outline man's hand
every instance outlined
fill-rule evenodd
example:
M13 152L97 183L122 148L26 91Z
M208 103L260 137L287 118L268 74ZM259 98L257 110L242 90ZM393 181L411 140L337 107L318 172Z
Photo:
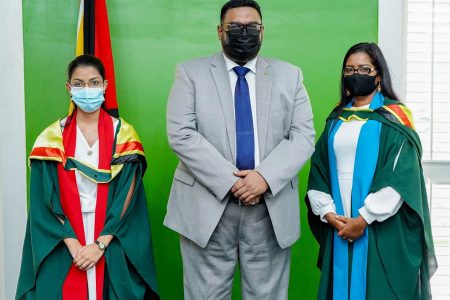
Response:
M252 200L246 202L242 201L242 203L246 206L252 206L257 204L261 201L262 195L261 195L259 196L258 196Z
M343 229L345 225L345 223L338 219L336 214L332 212L328 213L324 216L324 217L330 225L331 226L336 230L339 231Z
M242 201L246 205L253 205L260 201L260 196L266 192L269 186L263 176L256 171L252 170L245 170L241 171L237 171L232 174L241 178L234 184L231 190L234 196Z
M74 260L75 265L81 270L85 271L95 266L102 255L103 255L104 251L99 249L99 247L95 243L83 247L78 251L78 255L77 256Z
M366 227L368 224L367 223L362 216L358 216L357 218L350 218L342 216L336 216L336 218L340 221L341 221L346 224L345 225L340 231L339 229L338 235L344 239L347 239L352 242L362 236Z

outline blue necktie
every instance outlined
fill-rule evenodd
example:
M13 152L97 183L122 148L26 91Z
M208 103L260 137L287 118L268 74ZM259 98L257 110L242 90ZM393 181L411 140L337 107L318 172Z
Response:
M238 77L235 89L235 105L236 139L237 150L236 159L236 167L240 170L253 170L255 165L254 160L254 137L253 122L248 84L245 75L251 70L241 66L237 66L233 68Z

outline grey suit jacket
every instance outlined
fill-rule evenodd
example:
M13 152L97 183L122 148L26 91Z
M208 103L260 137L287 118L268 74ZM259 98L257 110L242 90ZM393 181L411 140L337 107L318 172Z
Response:
M175 172L164 223L168 227L193 241L201 247L205 247L220 219L229 198L230 190L238 178L232 174L237 170L235 163L235 133L234 104L228 73L222 52L214 56L192 60L178 65L167 108L167 128L169 144L180 160ZM256 108L260 157L260 164L256 169L266 180L270 189L264 196L279 246L285 248L293 244L300 236L300 221L298 187L298 172L310 157L314 150L315 134L311 107L307 93L304 87L301 69L288 63L278 60L258 57L256 67Z

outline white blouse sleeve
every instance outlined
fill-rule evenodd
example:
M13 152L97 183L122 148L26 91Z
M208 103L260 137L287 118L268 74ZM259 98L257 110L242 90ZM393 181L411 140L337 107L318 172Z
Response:
M370 194L366 197L365 202L363 207L359 209L359 213L365 220L369 225L375 221L381 222L387 219L397 213L404 201L399 193L390 186L383 188L376 192ZM397 163L403 147L404 140L396 156L394 163L393 170L395 170Z
M327 223L326 219L323 217L327 214L331 212L336 214L336 209L334 201L330 195L326 193L319 191L315 190L311 190L307 192L308 196L311 206L312 210L315 215L320 216L321 221Z
M385 187L374 193L370 193L365 200L364 206L359 209L359 213L365 220L369 225L375 221L381 222L387 219L397 213L404 201L396 190L391 187Z

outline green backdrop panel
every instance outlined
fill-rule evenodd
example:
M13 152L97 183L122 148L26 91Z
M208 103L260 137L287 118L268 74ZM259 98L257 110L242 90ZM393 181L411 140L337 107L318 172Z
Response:
M178 0L111 0L107 2L115 64L118 98L121 116L134 125L142 140L148 157L149 169L145 177L145 182L151 220L158 278L162 299L182 299L182 267L177 234L162 226L172 177L178 159L168 147L165 125L165 107L175 68L177 62L218 52L220 47L216 32L222 1ZM265 36L261 54L279 58L301 66L313 107L316 129L319 135L323 128L325 118L338 99L338 83L343 55L350 46L361 41L377 41L377 0L341 0L261 0ZM27 147L28 153L36 137L47 125L67 113L68 97L64 85L66 78L66 65L74 57L77 18L79 1L42 0L38 1L23 0ZM318 248L311 234L306 221L306 210L302 200L302 237L293 247L289 299L315 299L319 273L315 265ZM306 167L300 174L300 188L301 200L304 196L308 169ZM232 299L239 299L239 281L237 277Z

